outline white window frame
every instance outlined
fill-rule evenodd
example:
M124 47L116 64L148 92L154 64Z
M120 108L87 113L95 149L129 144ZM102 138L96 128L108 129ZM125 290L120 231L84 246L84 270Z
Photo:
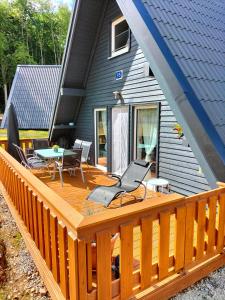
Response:
M155 109L156 107L157 111L157 115L159 113L159 109L157 104L148 104L146 105L139 105L135 106L134 115L134 150L133 148L134 152L134 159L137 159L137 129L137 111L140 109L146 109L150 108ZM158 139L157 143L157 147L158 147L159 139ZM159 118L158 121L159 123Z
M115 50L115 29L116 25L117 25L126 19L125 18L124 16L121 17L117 18L116 20L112 22L111 27L111 57L119 56L120 55L129 51L130 47L129 42L127 46L122 49L118 50Z
M107 108L105 107L101 107L103 108L98 108L94 109L94 124L95 136L94 134L95 138L95 166L99 169L103 171L107 171L107 167L102 166L98 164L97 165L98 160L97 155L98 151L97 150L97 123L96 125L97 117L97 112L102 111L106 111L107 114ZM108 166L108 162L107 160L107 164ZM108 156L108 153L107 154Z

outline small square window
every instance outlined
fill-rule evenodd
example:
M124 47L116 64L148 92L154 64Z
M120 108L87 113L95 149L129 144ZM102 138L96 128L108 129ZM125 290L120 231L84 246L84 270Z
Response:
M127 22L124 17L121 17L117 19L112 23L111 31L112 29L111 36L112 39L111 44L111 56L113 57L124 53L129 51L130 45L130 30L128 25Z

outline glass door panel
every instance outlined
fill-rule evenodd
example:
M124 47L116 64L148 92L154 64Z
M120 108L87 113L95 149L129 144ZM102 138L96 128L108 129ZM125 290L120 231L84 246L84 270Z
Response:
M128 139L129 117L129 111L128 107L124 106L125 107L116 107L112 109L112 172L120 175L123 174L127 167L128 163Z
M144 160L153 163L151 169L151 175L152 177L156 176L156 158L157 154L158 134L158 107L136 107L136 118L135 122L136 128L135 137L135 147L136 159Z
M97 109L99 110L95 110L95 120L96 136L95 140L96 156L96 164L102 167L107 168L107 114L106 109Z

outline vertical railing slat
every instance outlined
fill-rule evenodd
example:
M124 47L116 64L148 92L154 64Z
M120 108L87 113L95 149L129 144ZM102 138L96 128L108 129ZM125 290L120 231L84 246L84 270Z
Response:
M225 226L225 194L221 194L219 198L219 221L218 228L217 245L217 250L220 254L223 250L224 248L224 244Z
M133 281L133 225L131 224L125 224L127 225L122 225L120 226L121 238L121 253L120 270L121 274L120 275L120 286L121 300L123 300L127 299L132 295Z
M208 227L207 231L208 237L207 250L207 254L209 255L214 253L215 244L216 224L216 213L217 197L215 196L213 196L209 198L209 210Z
M37 209L38 229L38 233L39 247L42 257L45 257L44 248L44 236L43 219L43 201L40 201L38 198L37 201Z
M104 231L106 232L100 232L96 234L97 236L97 282L98 292L97 294L98 300L112 299L112 287L111 282L112 278L111 267L111 236L110 232Z
M59 257L60 277L60 287L64 296L65 296L65 299L68 299L69 295L69 285L67 258L67 248L68 250L67 241L67 232L66 227L62 222L58 222L58 230L59 250Z
M205 240L206 214L206 199L202 199L200 200L199 200L197 205L198 205L197 224L197 243L196 254L196 258L197 260L202 258L204 256L205 244Z
M186 220L185 239L185 266L187 266L192 263L194 252L194 230L195 212L196 202L191 202L186 205Z
M79 240L78 243L78 265L79 283L79 299L86 300L87 300L87 268L86 249L86 244L84 240Z
M52 269L52 263L51 256L52 258L51 252L51 248L50 231L50 212L49 208L44 205L43 208L43 214L44 232L44 239L45 253L45 257L46 263L50 270Z
M51 240L52 258L52 272L55 279L58 284L60 280L59 260L58 247L58 227L57 225L58 221L56 216L52 213L50 215L50 232Z
M153 222L151 217L141 218L141 289L144 289L148 287L151 283L152 271L152 245L153 241L152 240L153 230L152 226L153 226L152 222Z
M184 266L184 259L185 239L185 234L186 214L186 207L184 206L180 207L178 207L176 211L176 225L175 244L175 271L177 271L183 268Z
M70 232L68 234L68 250L69 270L69 294L70 300L78 300L78 246L76 237Z
M166 211L160 213L159 232L159 278L160 280L164 278L168 275L169 261L169 252L170 232L170 212Z

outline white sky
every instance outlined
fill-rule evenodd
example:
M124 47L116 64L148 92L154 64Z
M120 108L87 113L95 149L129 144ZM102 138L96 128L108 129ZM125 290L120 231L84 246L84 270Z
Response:
M67 4L68 4L69 7L72 8L75 0L52 0L52 1L54 5L58 5L62 3Z

